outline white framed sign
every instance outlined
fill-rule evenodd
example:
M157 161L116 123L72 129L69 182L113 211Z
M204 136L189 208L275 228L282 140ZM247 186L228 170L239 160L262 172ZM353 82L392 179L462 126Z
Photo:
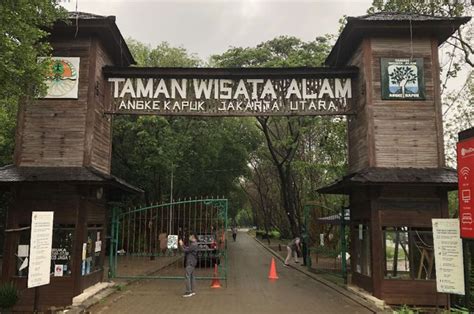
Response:
M48 88L47 93L43 98L58 99L78 99L79 72L80 58L78 57L51 57L51 63L49 66L49 70L46 76L45 81ZM45 58L40 58L40 60L45 60Z
M30 255L28 281L28 288L36 287L48 284L50 283L51 257L52 249L53 222L54 218L54 212L50 211L46 212L39 212L33 211L32 214L31 230L30 245Z
M459 219L432 219L436 274L437 292L446 293L465 295L464 276L462 242L460 236Z
M178 235L169 235L167 241L167 248L170 249L177 249L178 247Z

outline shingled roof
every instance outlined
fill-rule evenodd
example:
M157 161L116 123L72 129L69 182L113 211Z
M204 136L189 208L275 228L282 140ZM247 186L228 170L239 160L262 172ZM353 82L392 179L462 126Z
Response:
M371 185L397 185L402 184L432 186L444 187L448 190L457 190L457 173L455 169L449 168L391 168L371 167L360 171L353 173L347 175L332 184L319 189L317 192L327 194L349 194L353 187Z
M122 35L115 22L117 17L113 16L105 16L82 12L68 12L68 22L61 20L57 21L52 28L47 30L50 34L50 40L55 40L56 37L59 40L64 40L65 37L72 39L83 36L95 36L99 37L105 48L112 58L116 66L128 66L136 63Z
M422 37L436 37L439 45L445 41L463 24L467 23L472 17L446 17L404 13L390 12L381 12L355 17L347 17L347 23L324 63L329 66L338 66L345 65L356 49L364 37L391 36Z
M383 12L379 12L371 14L364 15L356 17L348 17L348 20L361 20L384 21L410 21L408 20L415 21L440 21L451 20L455 21L459 19L464 19L461 17L451 17L437 16L421 14L410 13L392 12L385 11Z
M122 190L133 193L142 193L142 190L134 186L115 176L106 174L92 168L80 167L17 167L13 165L9 165L0 168L0 185L10 185L25 182L59 182L85 184L101 184L110 186Z

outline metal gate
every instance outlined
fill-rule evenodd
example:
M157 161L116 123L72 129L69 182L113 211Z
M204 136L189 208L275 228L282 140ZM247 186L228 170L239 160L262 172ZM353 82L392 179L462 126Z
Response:
M198 265L196 269L196 279L211 279L216 276L223 281L227 279L227 243L226 239L228 200L219 198L184 199L176 202L135 209L121 210L114 207L111 228L111 249L109 253L109 276L113 278L134 279L184 279L184 254L176 242L181 239L187 244L190 233L198 237Z

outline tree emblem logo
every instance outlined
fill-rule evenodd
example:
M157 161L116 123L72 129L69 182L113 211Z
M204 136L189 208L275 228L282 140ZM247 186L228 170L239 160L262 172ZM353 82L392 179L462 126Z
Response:
M388 100L405 99L411 100L416 99L424 99L423 80L423 61L421 58L413 59L392 59L382 58L382 99Z
M390 79L389 88L391 93L397 94L401 93L404 99L407 93L415 94L418 93L417 70L416 65L409 65L403 66L393 65L388 67L388 74Z

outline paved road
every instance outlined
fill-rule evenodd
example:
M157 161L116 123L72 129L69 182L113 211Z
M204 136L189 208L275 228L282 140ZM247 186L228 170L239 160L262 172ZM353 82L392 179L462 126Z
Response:
M293 313L370 313L367 309L329 288L290 268L285 268L279 262L277 268L280 279L276 281L268 281L267 276L272 255L246 233L239 233L237 242L229 242L229 259L228 288L210 289L208 281L198 281L197 295L190 298L183 298L184 282L167 280L147 280L134 283L129 286L123 291L112 295L91 309L92 313L182 313L201 314L254 313L260 314Z

